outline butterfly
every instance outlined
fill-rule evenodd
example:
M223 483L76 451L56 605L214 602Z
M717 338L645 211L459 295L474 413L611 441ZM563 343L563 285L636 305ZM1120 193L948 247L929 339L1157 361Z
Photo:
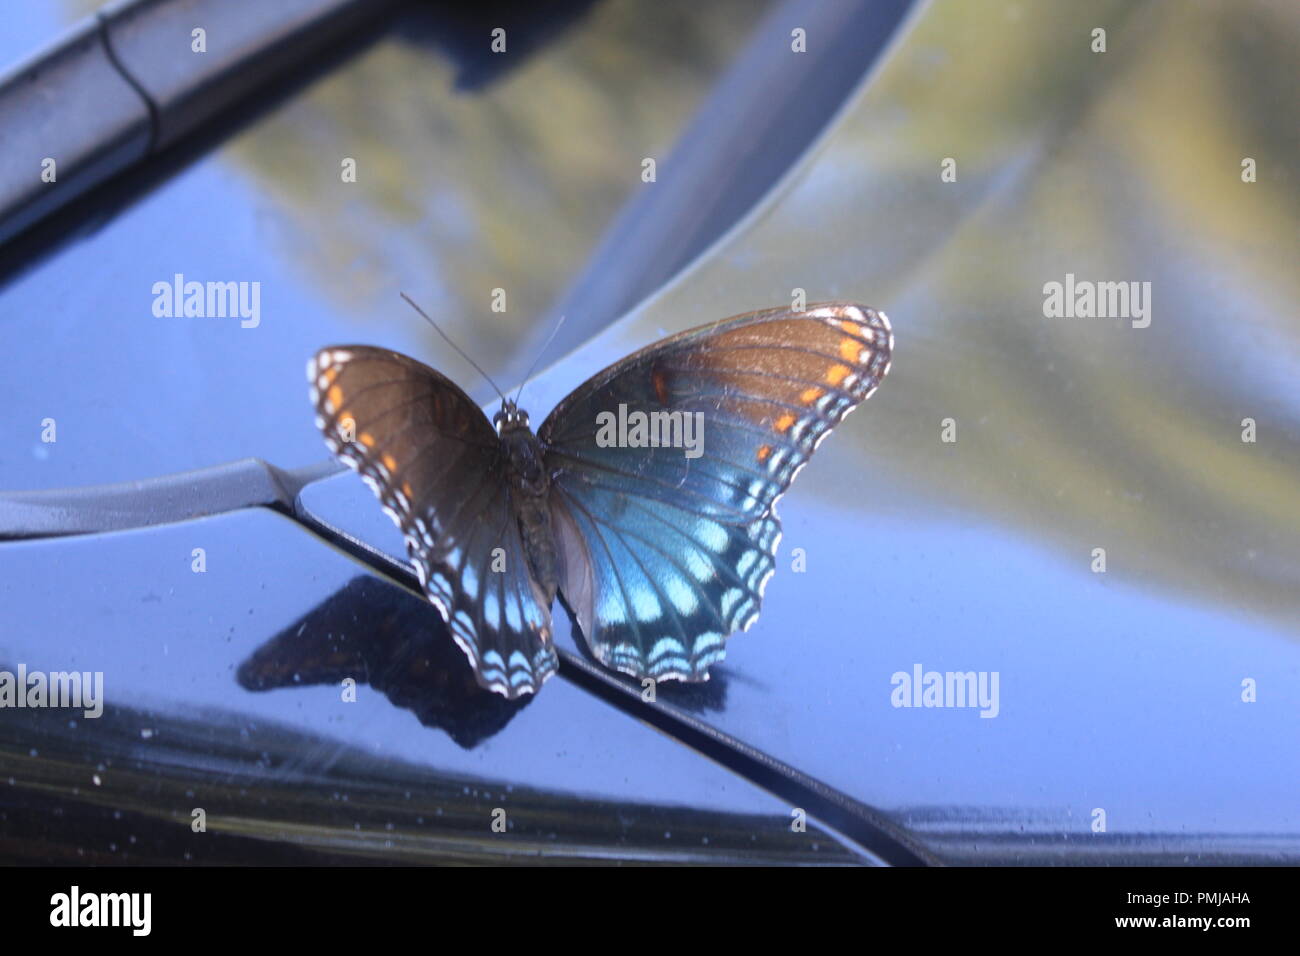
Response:
M826 303L798 311L771 309L739 315L670 336L611 365L570 393L534 433L527 412L506 398L492 419L452 380L406 355L371 346L331 346L317 352L307 369L317 424L334 456L359 473L402 532L416 574L485 688L511 698L534 692L557 670L550 611L558 593L570 609L593 656L610 668L642 679L700 681L725 654L725 639L755 623L782 533L775 505L831 429L876 389L889 368L894 340L885 314L853 303Z

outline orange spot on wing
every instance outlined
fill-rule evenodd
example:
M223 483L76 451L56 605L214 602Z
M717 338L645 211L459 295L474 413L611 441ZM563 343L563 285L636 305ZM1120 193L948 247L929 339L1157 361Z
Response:
M833 386L838 386L850 373L851 369L843 365L834 365L826 372L826 381Z
M763 445L758 449L757 456L759 462L765 462L770 456L773 450L770 445Z
M338 385L333 385L328 389L327 396L328 400L335 409L339 408L343 405L344 399L342 390Z
M397 463L391 454L384 454L381 458L383 465L391 472L395 471L397 467Z
M822 389L814 387L810 387L802 392L799 397L800 404L810 405L824 394Z
M794 423L795 418L792 414L786 413L776 420L774 427L777 432L784 432L789 430Z
M662 369L656 368L651 373L653 387L656 398L661 405L668 405L668 390L666 376Z
M839 352L841 357L849 361L856 362L862 350L862 343L852 337L847 337L841 340Z
M362 432L358 437L358 441L368 448L373 448L376 442L374 438L370 433Z
M333 386L338 376L339 372L337 367L332 366L325 369L323 373L327 386Z

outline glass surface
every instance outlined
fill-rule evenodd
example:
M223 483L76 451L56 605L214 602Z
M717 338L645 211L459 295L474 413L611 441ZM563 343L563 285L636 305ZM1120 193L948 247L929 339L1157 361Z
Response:
M785 532L759 623L728 641L728 657L702 692L661 688L657 707L680 710L892 816L949 862L1208 862L1300 859L1300 612L1300 300L1296 96L1300 15L1283 2L941 2L930 3L813 151L757 211L662 292L543 372L523 393L534 422L590 374L667 333L793 298L859 300L888 312L897 337L893 368L878 394L835 431L780 506ZM391 347L431 362L485 401L492 391L398 300L399 288L421 301L494 377L515 378L534 356L522 345L638 182L641 157L665 149L744 38L740 3L693 21L690 43L659 42L627 4L611 3L473 98L453 89L453 70L410 31L395 30L115 216L4 281L0 322L11 371L0 380L0 471L8 488L47 488L139 478L255 455L288 467L321 459L301 367L316 347L352 339ZM221 744L258 759L238 734L267 720L304 742L303 773L328 766L335 753L617 804L624 800L786 820L791 809L561 680L469 750L378 695L339 713L335 686L250 691L236 680L241 664L364 572L278 515L232 516L128 534L0 547L0 660L105 659L151 718L211 720ZM154 317L152 285L175 275L262 283L261 323ZM969 707L894 707L894 678L920 670L998 674L997 716ZM1150 283L1150 320L1048 316L1047 285L1082 281ZM401 539L353 475L311 488L311 507L398 556ZM207 578L188 570L199 537L220 546ZM662 30L683 30L685 5L666 7ZM338 181L341 158L358 158L358 183ZM40 441L44 418L58 420L58 443ZM507 289L507 312L491 312L492 289ZM582 648L559 613L559 641Z

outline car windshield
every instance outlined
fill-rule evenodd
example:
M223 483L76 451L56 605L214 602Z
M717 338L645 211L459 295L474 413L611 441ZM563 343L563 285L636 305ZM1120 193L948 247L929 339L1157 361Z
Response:
M1 725L4 768L30 809L55 793L58 815L37 811L22 860L184 861L192 790L226 809L209 860L313 862L348 853L404 862L553 853L557 859L897 863L1256 862L1300 858L1296 816L1300 531L1295 122L1287 122L1300 21L1286 5L1010 4L993 17L964 4L666 3L574 3L507 19L499 53L489 23L430 4L386 4L320 30L292 69L234 60L217 30L158 29L125 13L104 28L114 55L46 77L130 75L138 89L77 81L85 102L50 125L75 144L121 103L122 122L79 152L49 156L13 73L0 86L0 125L31 143L0 158L11 235L0 247L0 315L9 369L0 379L0 671L103 674L102 716L30 709ZM491 414L519 386L533 427L593 374L666 336L756 309L802 310L825 300L876 307L893 323L895 363L877 393L828 440L780 504L781 538L758 623L731 638L708 683L644 685L602 666L568 607L554 606L559 676L521 702L484 690L408 560L406 542L363 482L332 459L315 424L303 368L324 347L381 346L431 365ZM0 65L19 63L99 11L90 0L39 0L7 14ZM518 808L520 842L467 850L456 834L504 801ZM219 65L182 92L171 68L201 54ZM105 824L82 791L93 777L98 801L127 815Z

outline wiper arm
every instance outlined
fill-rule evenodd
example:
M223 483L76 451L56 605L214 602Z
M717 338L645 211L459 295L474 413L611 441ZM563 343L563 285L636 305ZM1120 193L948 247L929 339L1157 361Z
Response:
M106 485L39 491L0 492L0 540L62 536L126 530L181 521L251 507L265 506L296 517L298 496L305 486L346 469L333 461L286 471L259 459L248 458L208 468L142 480Z
M397 0L277 0L273 3L233 3L228 0L118 0L81 22L50 47L0 77L0 124L5 144L0 153L0 244L107 180L173 144L269 81L302 65L324 49L389 11ZM205 52L195 52L195 29L203 29Z

